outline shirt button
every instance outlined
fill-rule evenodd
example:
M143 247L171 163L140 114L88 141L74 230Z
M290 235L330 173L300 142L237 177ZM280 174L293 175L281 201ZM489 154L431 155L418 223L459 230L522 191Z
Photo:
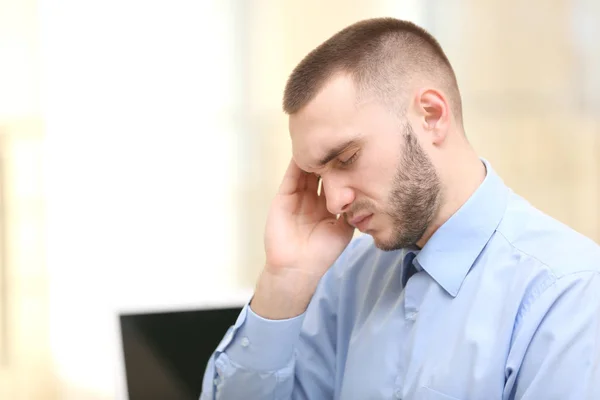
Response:
M395 397L398 399L402 399L402 393L400 389L396 389L395 392Z
M242 347L246 347L248 346L250 342L248 338L247 337L243 337L241 340L241 345Z
M221 381L217 378L215 378L213 382L215 386L219 386L220 382Z

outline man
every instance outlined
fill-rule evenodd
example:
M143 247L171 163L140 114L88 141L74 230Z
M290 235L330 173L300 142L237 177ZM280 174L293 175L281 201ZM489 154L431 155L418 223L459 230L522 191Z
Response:
M539 211L504 185L487 160L479 158L468 142L463 128L460 94L452 68L436 40L416 25L393 19L374 19L359 22L342 30L307 55L291 74L284 93L284 108L288 115L294 155L269 212L265 235L266 262L253 297L211 357L203 383L202 399L533 399L600 399L600 246ZM367 234L351 240L354 227Z

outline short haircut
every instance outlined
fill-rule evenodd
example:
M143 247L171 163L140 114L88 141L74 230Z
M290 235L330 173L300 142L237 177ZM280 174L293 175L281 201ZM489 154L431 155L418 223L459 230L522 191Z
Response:
M359 96L370 95L378 96L402 115L406 112L406 90L412 82L424 81L435 84L446 96L452 113L458 124L462 126L462 108L460 94L454 71L448 59L437 40L425 30L411 22L390 18L375 18L360 21L348 26L331 37L305 56L295 68L288 79L284 92L283 109L288 114L295 114L311 101L324 86L330 78L339 73L348 73L357 85Z

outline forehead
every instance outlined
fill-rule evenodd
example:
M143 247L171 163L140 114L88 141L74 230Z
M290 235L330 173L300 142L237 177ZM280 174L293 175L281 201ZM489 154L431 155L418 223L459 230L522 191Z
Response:
M330 80L312 100L298 112L289 117L289 127L294 158L301 168L316 164L317 160L323 157L327 151L350 139L355 138L360 132L358 116L357 95L352 79L345 75L338 75Z

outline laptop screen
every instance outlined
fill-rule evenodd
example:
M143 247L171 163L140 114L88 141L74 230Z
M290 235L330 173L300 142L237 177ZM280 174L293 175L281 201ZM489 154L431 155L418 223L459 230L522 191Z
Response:
M120 322L127 388L129 400L167 399L172 400L198 400L201 392L203 376L208 360L230 326L234 324L242 308L233 307L174 312L127 314L120 315Z

